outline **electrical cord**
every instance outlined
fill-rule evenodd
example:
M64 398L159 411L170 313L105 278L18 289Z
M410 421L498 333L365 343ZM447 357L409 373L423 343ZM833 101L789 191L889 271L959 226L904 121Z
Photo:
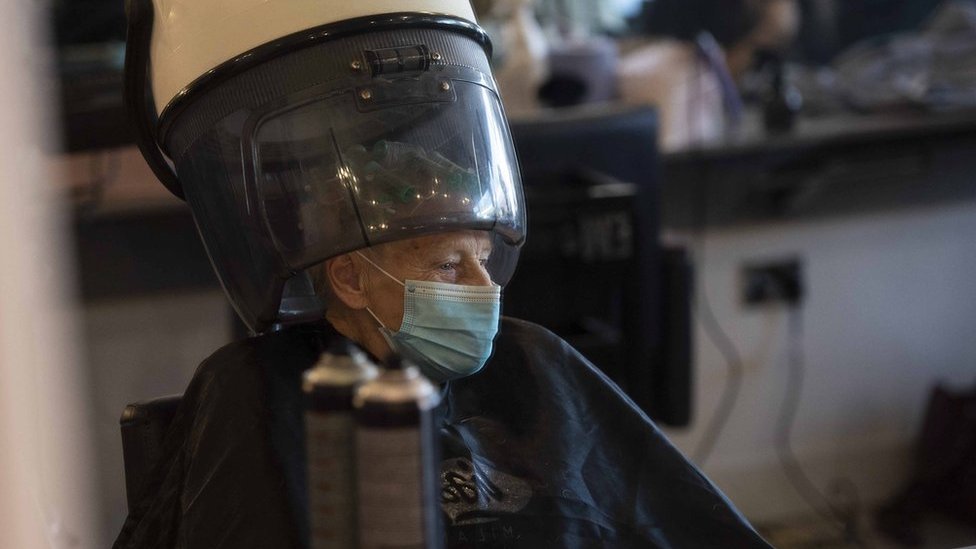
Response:
M848 479L839 479L849 494L847 510L838 508L811 481L796 458L791 445L792 431L798 411L804 383L805 367L802 344L803 336L802 312L796 305L789 308L788 352L789 372L786 391L776 429L775 445L777 457L786 476L797 492L816 513L840 529L846 540L860 547L870 547L860 536L857 520L860 512L860 503L854 483ZM723 357L726 364L727 376L719 403L705 430L704 434L693 454L693 461L703 468L727 424L741 392L744 375L744 364L739 351L714 314L706 288L702 284L696 290L698 319L707 336ZM696 256L698 265L704 267L706 252L705 230L708 217L707 190L702 182L702 190L699 194L698 249Z
M705 466L726 427L740 395L744 373L744 365L739 351L716 317L704 284L698 284L695 289L695 317L702 327L706 335L722 356L726 366L726 381L716 409L707 423L703 435L692 454L692 459L701 469ZM702 142L696 138L695 107L704 104L703 72L713 69L699 51L702 46L700 38L696 43L691 88L693 94L686 103L685 121L689 135L689 154L698 155L701 151ZM704 271L706 255L706 231L708 219L708 193L706 161L694 162L702 171L697 179L701 189L698 194L697 247L695 256L699 272Z
M805 363L802 343L804 334L802 312L798 306L790 306L788 317L788 377L776 429L775 444L776 454L784 473L796 491L817 514L840 529L846 540L860 547L870 547L861 537L858 528L859 503L855 485L848 479L841 479L851 493L853 503L848 510L843 510L834 505L825 494L818 489L803 469L792 448L792 434L802 395L805 377Z
M706 428L703 436L693 454L693 459L699 467L703 467L711 455L717 442L728 423L741 391L744 370L744 366L740 354L731 339L723 329L714 314L707 297L705 289L701 289L698 293L698 318L709 338L723 357L727 367L727 374L725 386L715 411Z
M726 427L740 395L744 373L744 364L740 353L731 338L723 328L715 315L704 283L700 283L696 289L696 318L700 323L706 335L722 356L726 366L726 379L719 402L711 418L708 422L703 435L692 455L692 459L698 466L703 468L710 457L719 438ZM706 254L706 243L705 230L707 226L707 189L703 181L700 199L697 260L700 270L704 270Z
M860 547L871 547L860 536L857 520L860 510L860 503L855 484L849 479L837 479L847 489L850 503L846 511L838 508L816 487L806 474L792 450L791 442L793 425L797 414L803 387L805 368L802 349L803 329L801 313L798 307L791 305L789 315L789 377L776 432L776 452L782 468L794 488L813 510L841 529L845 539ZM744 376L744 364L739 351L715 315L704 283L695 289L697 317L707 336L722 356L726 364L727 378L719 402L692 457L696 464L703 468L726 427L740 395ZM708 219L707 163L700 161L696 164L702 168L697 181L700 186L697 229L698 249L695 257L700 270L704 269L706 254L706 232ZM703 97L700 69L701 60L696 60L694 89L700 101ZM686 109L686 123L690 131L694 127L693 96ZM688 151L694 156L702 151L692 140Z
M692 455L692 460L703 469L727 425L740 395L744 370L744 365L740 353L731 338L723 328L714 313L707 289L703 281L695 288L697 320L701 325L706 335L722 356L726 366L726 380L717 407L706 425L704 433ZM696 262L700 272L704 271L706 259L706 232L708 220L708 190L706 173L702 173L698 179L700 185L698 215ZM700 66L696 64L696 73L697 89L701 97L701 77L697 72ZM692 124L692 116L690 111L688 117L689 128ZM697 162L704 172L705 162Z
M704 433L692 455L692 460L703 469L713 451L716 444L727 425L737 402L741 390L744 373L744 365L740 353L731 338L724 329L714 313L705 284L701 282L695 289L696 301L696 318L701 325L706 335L722 356L726 366L726 379L718 405L707 424ZM706 255L706 232L708 211L707 188L703 178L701 184L699 217L697 261L700 272L704 271Z

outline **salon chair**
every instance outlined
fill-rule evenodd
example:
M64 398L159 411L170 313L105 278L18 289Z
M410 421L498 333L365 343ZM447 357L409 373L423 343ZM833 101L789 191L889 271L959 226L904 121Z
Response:
M127 405L124 410L120 419L127 501L130 512L136 503L142 499L146 492L145 480L149 477L149 473L160 458L166 435L183 395L172 395Z

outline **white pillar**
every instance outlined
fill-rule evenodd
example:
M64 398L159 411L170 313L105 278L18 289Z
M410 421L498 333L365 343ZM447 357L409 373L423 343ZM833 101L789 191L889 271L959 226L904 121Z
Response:
M89 391L76 345L74 309L70 295L72 253L67 244L67 218L55 173L48 173L52 163L42 144L49 137L44 122L54 102L47 96L51 75L44 72L51 67L50 52L44 50L46 30L39 24L47 2L0 1L0 133L0 548L30 549L46 547L84 549L94 546L94 523L93 472L85 397Z

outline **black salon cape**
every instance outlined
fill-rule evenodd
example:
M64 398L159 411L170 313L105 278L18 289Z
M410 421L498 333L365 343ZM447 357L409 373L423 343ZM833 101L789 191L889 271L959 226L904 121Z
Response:
M769 548L715 487L681 455L619 389L565 342L539 326L504 318L493 357L480 373L448 384L438 411L442 418L442 505L448 547L590 548ZM130 511L114 549L178 548L190 549L307 548L304 441L301 374L313 364L324 341L336 336L326 324L258 337L224 346L201 365L185 394L164 446L164 458L151 475L149 497Z

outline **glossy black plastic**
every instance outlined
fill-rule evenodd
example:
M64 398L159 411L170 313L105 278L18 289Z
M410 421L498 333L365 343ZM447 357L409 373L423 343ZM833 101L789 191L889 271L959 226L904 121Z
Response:
M152 0L126 0L126 9L128 21L125 61L124 97L127 113L136 133L136 142L152 171L168 190L181 199L185 199L182 187L175 173L161 152L155 129L155 111L152 98L149 92L149 52L152 34L154 15Z

